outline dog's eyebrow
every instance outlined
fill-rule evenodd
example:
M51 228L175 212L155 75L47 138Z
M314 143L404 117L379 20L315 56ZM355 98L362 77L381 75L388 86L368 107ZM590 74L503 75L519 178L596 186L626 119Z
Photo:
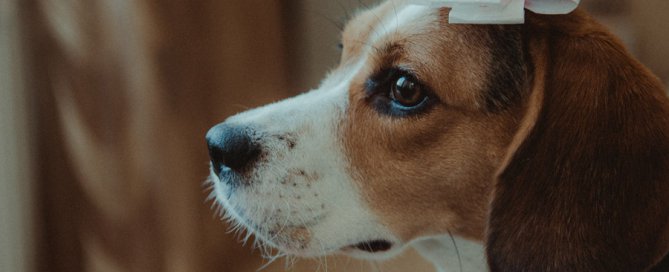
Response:
M379 47L374 47L373 57L377 64L374 69L374 71L366 81L365 84L365 92L368 97L374 93L380 82L386 82L393 73L389 73L387 72L392 71L397 62L405 55L405 49L403 45L397 42L391 42Z
M375 57L377 58L379 65L378 69L386 69L391 67L401 59L405 54L405 50L404 45L399 42L390 42L378 48L375 53Z

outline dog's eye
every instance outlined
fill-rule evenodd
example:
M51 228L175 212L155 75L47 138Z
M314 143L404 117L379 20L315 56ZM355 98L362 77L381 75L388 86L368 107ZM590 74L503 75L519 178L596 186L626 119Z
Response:
M439 100L428 88L409 71L398 68L383 70L375 74L366 81L365 86L366 99L378 112L395 117L405 117L425 113L431 106L436 104Z
M408 108L413 108L423 103L427 97L421 86L412 79L406 76L399 76L391 86L390 97L392 101L400 106Z

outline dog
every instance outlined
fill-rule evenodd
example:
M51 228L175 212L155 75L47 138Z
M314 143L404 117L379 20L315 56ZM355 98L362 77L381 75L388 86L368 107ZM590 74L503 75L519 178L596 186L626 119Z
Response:
M287 254L307 257L341 253L362 258L388 258L414 245L442 271L448 268L439 259L450 235L480 244L484 265L491 271L668 271L669 231L669 101L659 80L627 52L621 42L580 8L567 15L540 15L527 11L525 25L448 25L449 9L415 5L392 0L357 15L343 30L341 62L315 90L269 105L237 114L210 129L206 136L211 162L211 182L216 201L236 225L248 230L263 242Z

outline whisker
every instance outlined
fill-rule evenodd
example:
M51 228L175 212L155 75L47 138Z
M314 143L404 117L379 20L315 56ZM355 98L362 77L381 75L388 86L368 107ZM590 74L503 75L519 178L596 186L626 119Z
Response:
M230 106L237 108L240 110L244 110L243 111L247 110L252 109L252 107L241 104L231 104Z
M351 40L351 42L355 43L360 44L377 52L381 51L380 48L377 47L373 45L368 43L368 42L357 40Z
M244 236L243 241L242 245L245 246L252 235L253 233L250 231L245 232L247 233L245 237ZM258 240L256 239L254 239L254 247L256 247L256 245L255 245Z
M286 255L284 259L285 263L284 268L286 271L290 269L294 269L294 268L296 264L297 259L293 256L289 255Z
M351 18L350 14L348 10L342 3L340 0L336 0L335 2L337 3L340 8L344 13L346 21L349 21Z
M303 7L303 8L306 12L315 14L318 17L330 23L334 26L340 31L344 31L344 22L341 21L343 20L336 20L334 19L322 12L314 9L308 8Z
M327 21L337 28L340 32L344 31L344 23L338 20L333 19L329 17L324 14L318 12L314 12L318 15L323 19Z
M399 28L399 20L397 10L396 4L397 3L393 2L392 3L394 14L397 20L396 21L395 33L396 31L396 34Z
M369 9L370 7L365 3L361 0L358 0L358 5L364 7L365 9Z
M454 248L456 252L458 259L459 268L459 272L463 272L463 266L460 253L456 242L451 232L449 230L448 232L449 236L454 246Z
M378 262L379 261L373 261L373 265L375 269L377 272L381 272L382 270Z
M383 32L388 33L388 30L385 25L383 20L378 14L379 11L372 10L371 12L373 15L378 21L378 25L379 25L383 28ZM370 29L374 30L374 34L375 36L379 36L378 28L374 27Z
M285 255L280 253L276 253L278 254L274 256L269 259L268 262L256 270L256 272L259 272L267 268L268 267L277 260Z

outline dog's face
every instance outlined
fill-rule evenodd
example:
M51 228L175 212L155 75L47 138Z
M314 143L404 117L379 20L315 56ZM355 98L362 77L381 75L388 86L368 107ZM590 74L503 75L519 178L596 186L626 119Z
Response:
M520 80L524 75L521 64L509 63L523 58L512 50L505 56L494 55L490 47L497 41L493 27L457 26L447 24L447 10L405 4L401 2L388 2L363 13L349 23L343 34L343 50L340 65L328 75L319 88L299 96L236 115L210 130L207 136L212 156L212 181L217 199L235 222L250 230L267 243L288 253L309 256L343 252L366 257L391 255L413 240L449 232L474 239L482 239L493 178L518 123L515 107ZM500 80L501 74L518 80Z
M469 26L447 24L448 10L407 4L400 1L390 1L357 16L344 31L342 61L318 89L290 99L233 116L207 133L212 165L212 181L216 198L235 223L288 254L311 256L341 252L364 257L383 257L395 254L412 241L437 235L452 234L485 241L487 261L491 271L646 271L669 251L669 106L669 101L660 82L627 53L619 41L581 10L560 17L526 13L526 23L519 26Z

